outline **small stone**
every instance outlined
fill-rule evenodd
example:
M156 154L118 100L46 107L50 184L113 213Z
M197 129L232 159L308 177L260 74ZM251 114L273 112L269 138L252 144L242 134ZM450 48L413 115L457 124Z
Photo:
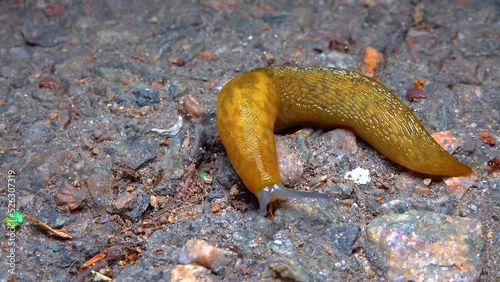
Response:
M358 167L353 170L348 172L344 175L344 179L347 179L352 181L357 184L368 184L371 180L371 178L368 170Z
M218 213L221 209L221 204L218 202L216 202L212 207L212 208L211 212L214 213Z
M406 99L410 101L413 101L418 102L419 100L427 97L427 94L421 89L413 87L411 87L407 89L406 95Z
M55 17L61 15L64 11L64 7L62 4L58 3L53 3L55 4L48 4L44 6L43 10L47 17Z
M38 84L39 88L47 88L51 90L56 90L60 87L60 83L53 78L51 77L46 77L41 80L40 80Z
M387 217L380 217L373 220L367 227L366 231L369 240L379 252L385 254L387 270L387 280L392 281L478 281L483 266L481 254L485 241L482 231L482 226L479 221L472 219L448 216L436 213L411 210L403 214L394 214Z
M172 224L176 221L175 220L173 216L171 215L169 215L167 219L168 222Z
M411 204L406 201L398 199L397 199L390 201L379 206L377 209L378 214L382 214L399 213L399 214L403 213L407 211L411 208Z
M64 167L65 151L54 148L52 149L33 153L19 159L17 166L19 167L19 175L24 175L24 177L19 180L18 186L23 187L27 192L38 193L41 188L48 185L54 175L59 175Z
M206 281L206 276L211 272L209 270L202 266L189 264L191 265L177 265L172 269L171 274L171 280L169 281L176 282L185 282L183 281L192 282Z
M159 90L146 88L147 89L139 89L132 91L132 93L136 98L136 104L140 107L142 107L154 105L160 103L160 94Z
M232 185L230 190L230 194L231 196L235 196L239 194L239 190L237 185L235 184L236 185Z
M158 198L157 196L151 195L150 198L150 205L154 208L156 208L157 207L159 203Z
M203 179L204 183L209 184L211 184L213 181L213 177L210 175L206 175L202 177L204 178Z
M150 18L149 21L150 23L154 24L158 23L158 17L154 16Z
M423 180L423 184L427 186L430 185L431 181L432 183L432 178L427 178Z
M189 120L194 118L194 119L202 117L204 114L204 110L202 106L200 105L196 99L190 96L184 96L181 98L180 105L180 112L185 118Z
M28 22L23 26L21 31L24 37L25 41L29 43L29 44L38 45L42 47L51 47L55 46L60 43L67 40L67 33L60 30L50 25L46 24L39 24L32 22Z
M480 136L480 138L482 141L482 142L490 145L493 146L496 144L496 138L488 132L482 132Z
M346 199L350 198L353 191L353 186L342 183L337 183L327 182L325 185L324 190L329 194L330 194L336 198L342 199Z
M413 176L414 175L410 172L403 172L396 176L395 181L394 183L396 188L401 191L411 191L416 185L421 184L419 179Z
M458 148L460 144L459 139L455 138L452 133L450 129L445 131L437 132L432 133L431 135L436 142L443 148L451 154L452 153Z
M275 139L277 156L279 167L280 174L281 178L283 184L288 187L292 187L296 185L301 178L303 174L304 170L304 165L302 161L296 151L287 142L287 137L281 136L276 136Z
M63 185L54 196L57 205L61 207L66 210L73 211L79 208L83 203L86 199L86 196L84 192L70 184L66 182Z
M333 245L341 252L346 255L350 255L352 252L352 246L358 237L358 227L355 225L342 225L334 228L330 232L330 237L333 242Z
M358 148L355 135L351 132L347 130L341 129L336 129L326 133L321 136L320 144L323 144L320 146L325 146L326 151L331 154L336 158L340 160L345 156L355 154L358 150Z
M113 203L114 207L118 210L121 210L128 206L135 198L132 193L127 192L119 195L119 198Z
M146 163L150 160L154 159L158 153L158 147L149 139L143 136L135 135L131 135L124 140L120 140L116 145L115 149L117 150L117 158L121 166L130 168L133 170L137 170L142 164Z
M197 89L196 85L186 78L177 76L172 76L167 82L166 87L167 87L170 98L174 98L185 95L185 94L190 93L196 89Z
M313 275L303 264L295 260L291 259L286 261L270 262L269 267L276 271L282 279L290 279L293 281L314 281Z
M458 198L456 199L461 199L468 190L472 187L476 185L477 185L476 182L478 178L476 174L472 173L470 175L461 177L447 177L443 178L444 183L445 181L446 186L445 190L447 194L452 195L453 195Z
M427 187L423 185L417 184L415 188L415 193L421 195L429 195L431 192L431 190Z
M92 176L84 180L85 189L90 192L90 199L94 201L94 203L103 207L108 208L109 204L112 200L113 191L112 186L112 182L113 176L109 170L101 169L95 169L88 174Z
M213 272L218 274L222 274L227 266L234 262L235 254L229 251L217 248L213 246L207 242L203 240L193 239L186 242L186 243L181 249L178 256L178 262L182 264L190 264L194 263L205 267L209 269Z
M113 205L120 215L127 217L134 221L136 221L142 215L149 205L150 201L150 195L145 193L141 190L138 190L133 193L126 192L122 193L118 196L118 199L113 202Z

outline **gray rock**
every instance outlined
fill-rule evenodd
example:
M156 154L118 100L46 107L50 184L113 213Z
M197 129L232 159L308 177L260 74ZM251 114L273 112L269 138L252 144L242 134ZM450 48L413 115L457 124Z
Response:
M132 92L133 94L136 98L135 103L140 107L148 106L153 105L160 103L160 92L157 90L147 88L145 89L137 89Z
M337 227L335 227L330 230L330 237L333 242L334 246L342 253L349 256L352 252L352 247L354 243L358 237L358 226L354 225L343 224Z
M37 45L43 47L52 47L67 40L68 38L68 34L67 32L50 25L42 24L31 22L26 22L22 29L22 33L26 42L30 44Z

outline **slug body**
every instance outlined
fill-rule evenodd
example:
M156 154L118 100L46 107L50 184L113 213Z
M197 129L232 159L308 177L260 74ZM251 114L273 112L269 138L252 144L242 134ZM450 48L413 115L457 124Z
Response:
M280 66L256 69L242 74L229 81L222 89L218 99L217 110L217 130L230 160L238 174L248 189L259 198L261 213L265 214L268 203L278 199L294 197L307 197L326 198L330 195L313 192L296 191L282 186L280 176L273 133L287 127L299 125L310 125L329 128L342 126L351 128L357 135L393 161L413 170L425 174L445 176L456 176L469 174L473 171L466 165L459 162L441 147L427 132L418 119L407 106L379 82L352 71L333 68Z

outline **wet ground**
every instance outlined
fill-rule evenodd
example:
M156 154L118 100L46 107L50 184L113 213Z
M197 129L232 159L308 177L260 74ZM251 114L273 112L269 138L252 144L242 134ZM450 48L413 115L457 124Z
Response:
M220 280L379 281L439 281L500 280L500 175L499 22L500 7L497 1L300 1L109 1L46 2L0 1L0 198L2 215L17 209L25 218L14 230L2 225L1 280L14 281L85 281L100 273L117 281L216 281ZM236 75L259 66L285 65L342 67L372 76L388 87L412 109L429 132L439 132L455 157L473 168L479 178L444 179L415 173L394 163L346 130L296 129L277 136L278 150L286 185L301 190L313 189L334 195L331 200L296 200L280 203L273 220L259 216L257 199L246 189L232 168L215 129L216 100L223 85ZM358 167L369 172L370 181L363 185L343 177ZM426 93L417 101L408 101L407 95ZM418 79L423 77L423 88L418 87ZM207 252L209 258L195 259Z

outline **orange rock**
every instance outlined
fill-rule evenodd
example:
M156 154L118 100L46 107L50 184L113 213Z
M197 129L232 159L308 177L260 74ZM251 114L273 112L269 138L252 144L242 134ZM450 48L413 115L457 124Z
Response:
M368 76L373 77L373 74L378 62L382 58L382 54L377 51L377 50L370 46L365 47L364 59L363 57L363 62L365 65L365 72L366 72Z
M204 240L197 239L193 239L186 242L186 243L181 249L179 253L178 259L179 263L184 264L197 264L205 267L218 274L223 273L226 266L230 264L234 261L235 254L229 251L217 248L213 246Z
M496 138L493 136L488 132L482 132L480 136L480 138L482 141L482 142L490 145L493 146L496 144Z
M176 282L194 282L205 281L204 277L210 273L208 269L207 269L202 266L194 265L177 265L172 269L171 274L171 280L169 281Z
M432 133L431 135L438 144L443 148L450 153L453 153L459 146L459 139L455 138L452 134L450 129L445 131L437 132Z

